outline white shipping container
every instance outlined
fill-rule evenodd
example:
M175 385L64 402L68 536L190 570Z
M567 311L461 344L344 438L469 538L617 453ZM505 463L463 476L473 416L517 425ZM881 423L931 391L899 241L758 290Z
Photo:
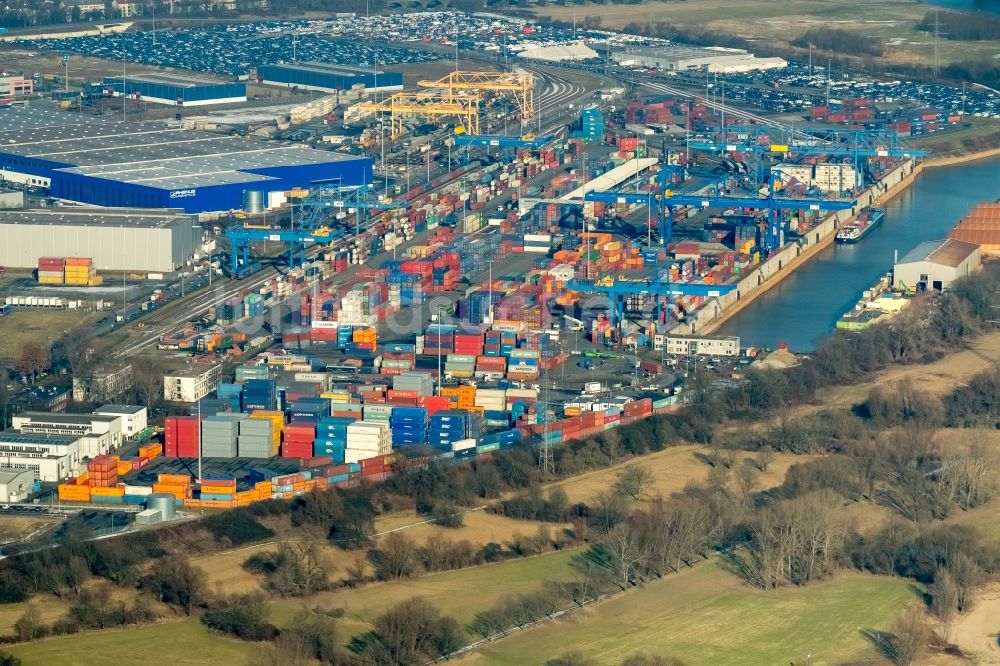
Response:
M476 444L476 439L464 439L452 443L452 451L460 451L467 450L471 448L475 448Z

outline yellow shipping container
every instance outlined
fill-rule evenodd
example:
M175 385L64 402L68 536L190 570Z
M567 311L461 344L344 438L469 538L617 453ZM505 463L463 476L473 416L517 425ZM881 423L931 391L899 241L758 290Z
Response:
M63 284L64 282L62 278L48 277L38 277L38 284Z
M165 485L180 485L182 486L190 484L192 479L189 475L163 474L159 474L158 479L159 483Z

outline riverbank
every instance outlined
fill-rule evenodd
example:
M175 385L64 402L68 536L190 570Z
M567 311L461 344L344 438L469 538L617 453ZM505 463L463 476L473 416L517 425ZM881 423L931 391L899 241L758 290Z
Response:
M917 167L924 168L934 168L959 165L1000 156L1000 147L991 149L959 155L930 159L924 161Z

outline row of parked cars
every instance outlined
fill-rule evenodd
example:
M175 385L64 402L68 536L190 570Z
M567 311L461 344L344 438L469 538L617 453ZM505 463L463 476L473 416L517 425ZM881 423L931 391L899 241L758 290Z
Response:
M885 81L841 75L828 78L824 68L810 68L807 64L790 63L788 68L718 76L710 85L725 82L726 98L746 101L764 109L781 112L798 110L802 95L797 91L808 90L824 100L828 89L830 100L864 99L905 106L930 107L951 113L981 117L1000 117L1000 96L991 91L970 86L965 88L939 84L901 80Z

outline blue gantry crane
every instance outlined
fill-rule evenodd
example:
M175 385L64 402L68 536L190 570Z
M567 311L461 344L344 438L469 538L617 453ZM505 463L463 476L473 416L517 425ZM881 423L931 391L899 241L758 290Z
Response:
M854 187L863 187L864 164L869 157L890 157L904 159L925 157L928 152L910 147L897 132L889 130L794 129L795 138L784 137L775 139L765 127L736 125L724 128L716 134L688 140L689 149L715 153L745 153L758 157L767 154L785 159L790 156L825 155L833 157L851 157L855 175Z
M289 268L300 265L307 260L306 250L316 244L328 244L347 235L347 227L337 228L331 225L337 212L354 209L355 221L354 235L358 237L368 226L371 210L388 210L403 205L378 197L369 186L343 186L339 180L313 181L308 195L299 203L290 205L291 217L289 228L247 226L230 228L225 232L230 244L230 275L235 278L254 272L259 265L251 259L250 247L252 243L274 241L288 244L287 260Z
M328 181L314 181L308 196L295 206L298 210L298 219L292 221L294 226L307 231L321 227L328 219L330 215L354 209L355 223L355 236L367 228L371 217L370 211L381 211L404 207L402 204L380 196L369 186L342 186L338 179Z
M701 283L672 283L664 276L659 279L643 279L621 275L617 276L607 275L596 280L573 278L566 282L566 289L581 293L601 294L607 298L609 305L609 323L615 328L619 327L625 311L625 300L628 296L639 295L647 295L656 298L656 321L661 321L663 310L669 303L671 298L678 296L692 296L715 297L728 293L736 288L735 284L712 285Z
M724 195L715 188L705 193L675 193L668 189L664 189L658 181L656 190L644 192L605 192L593 191L585 194L584 200L614 204L638 204L654 207L660 220L659 236L661 244L666 245L671 241L673 209L678 206L690 206L702 208L745 208L768 211L768 231L764 240L764 247L769 253L783 245L779 212L783 210L798 209L833 211L853 209L858 204L855 200L785 197L778 196L777 192L780 188L779 171L771 173L766 197Z

